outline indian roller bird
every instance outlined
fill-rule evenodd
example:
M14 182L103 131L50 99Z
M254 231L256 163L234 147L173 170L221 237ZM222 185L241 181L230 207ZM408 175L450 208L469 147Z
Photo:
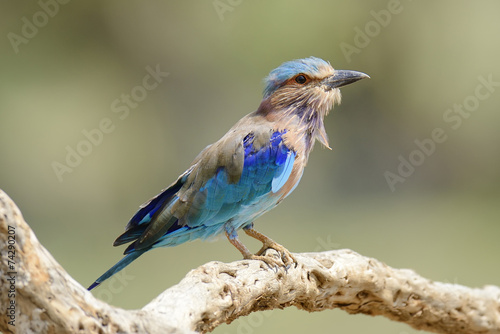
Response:
M243 117L218 141L206 147L194 160L189 168L173 183L143 205L129 221L124 232L114 242L114 246L130 243L124 252L124 257L91 285L89 291L121 270L144 253L154 248L174 246L197 239L207 239L224 233L231 244L239 250L245 259L261 260L270 265L284 264L286 268L297 261L287 249L254 229L254 220L283 201L298 185L316 140L329 149L329 144L324 125L324 118L336 103L340 103L341 97L339 88L370 76L357 71L335 70L327 61L314 57L285 62L266 76L262 101L257 110ZM238 239L238 229L242 229L246 234L262 242L263 246L255 255ZM280 253L281 259L261 255L270 247Z

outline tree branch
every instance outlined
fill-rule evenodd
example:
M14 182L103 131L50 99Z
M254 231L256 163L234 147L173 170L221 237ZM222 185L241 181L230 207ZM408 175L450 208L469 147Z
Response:
M340 250L317 253L294 254L298 262L297 268L271 270L263 262L243 260L230 263L210 262L188 273L180 283L165 291L141 310L125 310L113 307L99 300L69 276L37 239L10 198L0 189L0 251L2 258L0 265L0 330L4 333L26 333L30 330L39 333L187 333L210 331L222 323L227 323L252 312L292 306L311 312L339 308L353 314L381 315L393 320L405 323L415 328L437 333L500 333L500 288L489 285L481 289L473 289L459 285L434 282L421 277L411 270L392 268L374 259L365 257L349 250ZM266 256L278 256L275 251L269 250Z

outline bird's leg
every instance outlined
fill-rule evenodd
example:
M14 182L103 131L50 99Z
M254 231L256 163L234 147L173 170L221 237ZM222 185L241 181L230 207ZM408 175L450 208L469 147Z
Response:
M250 259L253 255L248 249L239 239L237 234L234 230L229 232L226 229L225 234L228 240L232 245L238 249L245 259Z
M292 264L297 264L297 262L293 255L283 246L270 238L261 233L257 231L253 228L253 224L250 224L243 227L244 232L251 237L255 238L263 243L263 245L259 251L254 256L260 256L269 248L276 250L281 256L281 258L286 267L288 267Z

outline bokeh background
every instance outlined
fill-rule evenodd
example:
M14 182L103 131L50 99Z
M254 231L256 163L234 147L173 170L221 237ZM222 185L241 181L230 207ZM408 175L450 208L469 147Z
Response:
M411 268L429 279L478 287L500 283L499 251L500 187L500 86L483 87L480 78L500 83L499 1L361 1L262 1L220 0L172 2L152 0L146 1L94 0L47 6L34 2L2 2L0 12L1 43L0 48L0 187L14 199L42 243L74 278L86 287L120 258L122 250L110 246L139 205L176 179L202 148L218 139L242 116L256 109L261 98L263 76L285 61L314 55L330 61L336 68L364 71L373 77L343 89L343 103L327 116L326 125L333 151L316 146L299 188L279 207L257 221L257 228L295 252L349 248L398 268ZM198 242L148 253L130 266L122 276L95 290L95 295L114 305L129 309L141 307L162 291L178 282L189 270L212 260L231 262L240 259L240 254L224 240L216 242ZM320 332L409 334L418 331L379 317L353 316L339 310L310 314L292 308L252 315L216 329L214 333L301 333L313 329ZM149 66L170 74L131 107L128 114L113 112L112 103L139 90ZM391 189L386 179L386 172L397 173L401 157L408 160L410 155L419 162L414 171ZM424 141L436 128L442 128L447 140L435 144L434 152L420 161L415 140ZM53 162L66 165L68 150L83 150L87 155L58 177ZM113 128L89 148L83 131L93 132L107 118ZM448 110L465 104L470 111L461 115ZM242 240L255 250L260 246L243 235Z

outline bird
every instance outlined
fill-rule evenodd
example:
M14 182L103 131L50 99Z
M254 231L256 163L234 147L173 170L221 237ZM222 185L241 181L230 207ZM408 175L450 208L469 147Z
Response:
M171 247L198 239L207 239L225 234L229 242L240 251L244 259L260 260L271 266L281 265L288 268L297 261L285 247L254 229L254 221L263 214L277 206L297 187L316 140L331 150L324 124L324 118L335 105L341 102L341 94L339 88L365 78L370 78L367 74L356 71L334 69L328 61L315 57L309 57L285 62L271 72L264 80L263 98L258 108L241 119L219 140L203 149L185 172L180 175L176 181L141 206L125 227L125 231L114 241L113 247L129 243L124 252L124 257L95 281L87 290L91 290L124 268L147 251L160 247ZM262 242L262 248L254 254L239 240L237 232L241 229L249 236ZM262 255L269 248L276 250L280 258Z

